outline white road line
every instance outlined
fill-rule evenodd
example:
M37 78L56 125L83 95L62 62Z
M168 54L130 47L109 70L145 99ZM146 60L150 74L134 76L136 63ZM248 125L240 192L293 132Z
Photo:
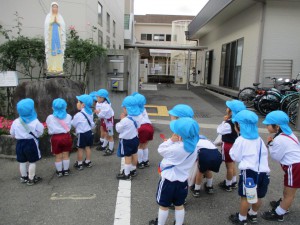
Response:
M60 195L57 193L53 193L50 198L50 200L89 200L94 199L96 198L96 194L91 194L87 196L79 195L78 194L64 195L60 194Z
M131 209L131 181L128 181L120 180L119 183L117 198L116 203L114 221L114 225L130 225ZM121 172L124 165L124 158L122 158L121 163Z

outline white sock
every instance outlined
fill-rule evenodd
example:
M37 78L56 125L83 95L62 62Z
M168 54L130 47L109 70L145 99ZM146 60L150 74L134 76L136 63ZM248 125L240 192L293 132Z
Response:
M207 182L206 185L208 187L212 187L213 179L214 178L207 178L206 181Z
M27 171L27 167L26 163L20 163L19 168L20 168L20 172L22 177L27 177L28 176Z
M158 225L165 225L166 221L168 217L169 210L163 210L159 209L158 216Z
M143 160L141 160L145 162L149 160L149 155L148 157L149 153L148 148L145 148L143 151Z
M85 160L85 163L87 163L91 162L91 160Z
M124 173L126 176L130 174L131 168L132 165L130 164L125 164L124 169Z
M109 150L113 150L114 148L114 142L109 142Z
M131 165L131 171L136 170L136 166L135 165Z
M108 143L108 140L104 139L102 146L102 147L106 147Z
M58 162L55 162L55 166L57 171L61 172L62 170L63 165L62 161Z
M253 211L252 207L248 212L249 215L257 215L257 212Z
M80 165L82 164L82 161L77 161L79 166Z
M234 175L232 179L232 183L238 182L237 181L237 177L235 176Z
M143 160L143 150L142 149L138 149L138 161L140 164Z
M195 189L193 190L200 190L201 189L201 185L199 185L195 184Z
M280 204L276 209L275 212L276 210L277 215L284 215L286 212L287 211L282 208L281 208Z
M226 186L231 186L232 182L231 180L227 180L226 178Z
M28 175L30 180L34 180L33 179L35 175L36 169L36 163L30 163L29 166L29 170L28 168L29 174L30 175Z
M104 138L100 138L100 142L102 142L103 143L105 139Z
M247 216L242 216L240 213L239 216L239 220L242 221L247 220Z
M182 225L184 221L185 211L184 209L180 210L175 210L175 218L176 224L174 225Z
M69 168L70 162L69 158L68 160L63 160L63 166L64 170L68 170Z

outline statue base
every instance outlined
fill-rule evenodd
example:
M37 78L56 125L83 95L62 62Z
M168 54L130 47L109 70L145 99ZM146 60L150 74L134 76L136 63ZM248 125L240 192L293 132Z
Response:
M65 72L47 72L46 75L46 79L59 78L65 78L64 73Z

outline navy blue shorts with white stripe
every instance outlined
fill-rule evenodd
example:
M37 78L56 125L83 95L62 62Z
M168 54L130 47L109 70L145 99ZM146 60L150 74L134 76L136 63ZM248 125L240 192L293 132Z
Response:
M78 138L77 147L80 148L91 147L93 144L93 134L91 130L89 131L88 131L84 133L80 133L78 134Z
M158 204L163 207L169 207L173 202L174 206L180 206L184 204L186 198L188 193L188 183L186 180L185 182L175 181L172 182L166 179L161 179L158 184L157 195L156 194Z
M16 149L17 161L21 163L23 163L28 162L33 163L41 159L41 155L39 149L38 150L38 145L34 139L19 139L18 141L17 139Z
M118 150L120 158L121 157L127 156L126 157L132 156L132 155L137 153L139 144L139 139L140 138L136 137L132 139L120 139L119 144Z

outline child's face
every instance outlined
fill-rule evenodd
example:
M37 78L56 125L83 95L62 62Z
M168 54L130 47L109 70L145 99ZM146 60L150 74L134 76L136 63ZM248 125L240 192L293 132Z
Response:
M123 109L123 112L126 116L127 114L127 110L124 106L122 109Z
M104 102L105 98L97 96L97 100L99 104L100 103Z
M232 113L232 111L228 108L226 108L226 114L231 117Z
M279 128L277 125L267 125L267 129L269 133L277 133Z
M79 101L77 103L77 108L78 110L82 110L84 107L85 106L84 103L83 103Z
M171 116L171 121L176 120L179 118L175 116L172 116L171 114L170 118Z

